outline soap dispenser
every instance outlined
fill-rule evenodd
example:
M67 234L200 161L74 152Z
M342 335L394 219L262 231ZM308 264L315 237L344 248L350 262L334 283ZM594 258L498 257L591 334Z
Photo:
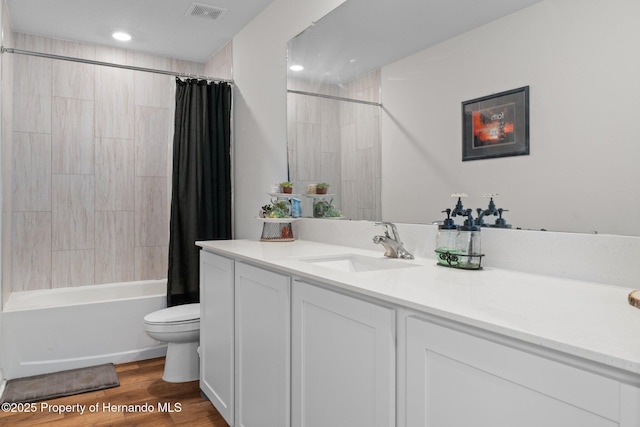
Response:
M458 232L456 242L456 250L458 254L458 267L465 269L481 269L481 260L483 255L481 251L481 227L477 225L472 215L472 210L467 208L465 215L468 218L464 221L464 225L460 226Z
M447 214L447 217L442 224L438 226L438 231L436 239L436 250L438 263L442 265L451 266L456 266L458 262L456 254L456 240L458 232L458 227L454 224L454 220L450 216L452 209L447 209L442 212Z

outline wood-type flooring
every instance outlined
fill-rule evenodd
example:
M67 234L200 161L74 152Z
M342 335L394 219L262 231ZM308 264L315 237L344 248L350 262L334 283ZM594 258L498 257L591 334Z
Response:
M0 414L0 426L62 426L66 427L105 426L151 426L155 427L166 426L201 426L228 427L228 425L210 402L201 396L198 381L183 383L168 383L163 381L164 358L152 359L116 365L120 383L119 387L34 403L28 406L9 408L9 413L4 406ZM85 413L79 413L83 408Z

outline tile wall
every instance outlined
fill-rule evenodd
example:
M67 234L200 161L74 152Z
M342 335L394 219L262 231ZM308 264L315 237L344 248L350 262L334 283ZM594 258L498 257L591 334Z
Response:
M221 79L229 80L233 80L232 71L232 42L230 41L217 52L204 66L204 75L209 76L214 76Z
M372 220L381 220L381 146L380 107L358 103L340 102L340 130L342 170L342 204L344 212L350 213L353 219ZM373 102L380 102L380 71L379 68L348 83L341 89L340 96L353 99L362 99Z
M0 283L2 304L7 301L11 289L10 285L11 277L11 252L12 208L11 185L13 149L12 144L13 98L13 55L2 54L0 58L0 74L1 78L0 87L0 108L1 113L0 122L1 127L0 142L1 168L2 208L1 234L2 238L1 246L2 262L1 269L2 273ZM1 27L2 46L13 46L13 35L5 2L0 6L2 18Z
M357 103L289 93L288 98L288 145L289 167L295 192L304 192L308 184L326 182L331 185L329 192L334 193L333 202L347 218L373 220L381 218L380 191L381 174L380 141L380 107ZM380 71L375 71L358 78L343 86L325 84L321 86L300 81L289 80L288 88L304 91L379 102L380 84ZM309 200L303 200L303 216L312 216L312 206Z
M16 291L162 278L166 277L169 216L175 80L170 76L30 56L14 55L14 70L12 220L12 290ZM15 48L122 64L203 75L205 65L117 49L15 34Z
M288 93L288 104L287 108L288 120L288 153L290 178L294 185L294 193L304 193L307 185L322 182L330 184L329 193L335 194L333 202L338 208L342 209L341 190L341 154L340 131L340 112L339 101L324 98ZM313 208L312 199L302 196L301 201L303 216L312 216ZM315 89L304 82L297 82L297 86L288 88L316 93ZM338 88L334 86L327 86L320 92L338 95Z

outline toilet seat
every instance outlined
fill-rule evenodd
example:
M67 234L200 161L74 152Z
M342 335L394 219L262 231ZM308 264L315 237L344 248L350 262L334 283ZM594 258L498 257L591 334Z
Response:
M199 376L199 356L198 351L200 331L200 303L192 303L166 308L146 315L143 320L144 330L150 338L160 342L166 343L167 347L164 370L162 378L168 382L184 382L197 380Z
M150 313L144 317L144 323L148 325L184 325L196 323L199 324L200 316L200 303L193 303L191 304L185 304L171 307Z

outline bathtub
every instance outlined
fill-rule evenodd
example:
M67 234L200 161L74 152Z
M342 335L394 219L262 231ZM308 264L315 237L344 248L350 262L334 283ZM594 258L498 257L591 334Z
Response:
M166 343L161 343L148 337L143 328L143 319L146 314L166 307L166 279L44 290L17 292L11 294L3 310L0 337L0 358L5 379L16 378L107 363L122 363L166 355Z

